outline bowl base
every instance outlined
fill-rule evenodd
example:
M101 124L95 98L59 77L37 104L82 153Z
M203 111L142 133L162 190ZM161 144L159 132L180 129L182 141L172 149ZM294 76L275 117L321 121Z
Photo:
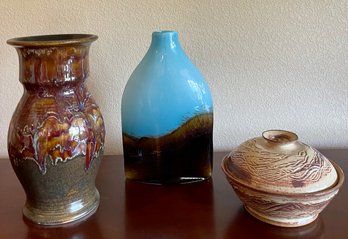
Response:
M313 216L301 218L293 219L286 219L282 218L270 217L263 215L250 208L245 205L244 206L248 213L249 213L256 218L266 223L277 226L284 227L297 227L304 226L311 223L311 222L315 221L318 216L318 214Z

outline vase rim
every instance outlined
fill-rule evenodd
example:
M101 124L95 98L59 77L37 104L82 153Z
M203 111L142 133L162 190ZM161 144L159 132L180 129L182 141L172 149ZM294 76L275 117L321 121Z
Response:
M77 44L90 43L96 40L97 40L98 36L97 35L89 34L53 34L51 35L39 35L20 37L14 38L7 40L7 44L14 46L33 47L58 46L71 45Z
M167 34L178 34L178 32L173 30L159 30L161 31L156 31L152 33L156 35L158 34L162 34L160 35Z

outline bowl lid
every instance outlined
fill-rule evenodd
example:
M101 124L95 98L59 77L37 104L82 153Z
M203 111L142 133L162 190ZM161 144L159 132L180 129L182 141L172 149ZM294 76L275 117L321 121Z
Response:
M230 178L250 187L269 192L280 193L305 193L316 192L332 186L336 183L338 175L335 169L328 159L315 149L299 141L296 134L285 130L270 130L264 132L261 137L251 139L243 143L226 156L224 160L224 166L226 173Z

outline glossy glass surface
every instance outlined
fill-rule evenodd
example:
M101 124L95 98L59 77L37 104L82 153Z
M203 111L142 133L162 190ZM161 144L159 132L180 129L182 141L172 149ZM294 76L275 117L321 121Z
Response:
M201 74L185 54L180 45L177 32L166 31L164 32L153 32L151 46L143 59L130 77L123 94L122 101L122 128L124 133L136 137L144 137L161 136L169 133L181 126L185 121L194 116L203 113L212 112L213 107L212 103L212 99L209 88Z
M213 124L213 109L212 100L209 88L201 74L185 54L180 45L176 31L153 32L150 48L131 76L125 88L122 99L122 125L126 178L149 183L183 183L203 180L211 177L213 144L212 140Z

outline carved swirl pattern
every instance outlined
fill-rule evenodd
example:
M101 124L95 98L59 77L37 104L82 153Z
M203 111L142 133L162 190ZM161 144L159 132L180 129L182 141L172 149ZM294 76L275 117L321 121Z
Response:
M289 155L270 152L258 147L257 148L256 139L248 141L240 147L238 151L232 152L230 156L234 159L230 161L231 166L236 172L238 177L240 177L244 180L259 185L267 185L268 188L272 186L292 188L295 187L303 187L307 185L312 184L320 180L323 176L327 175L331 172L331 168L327 160L324 160L320 153L309 147L302 151L299 151L297 155Z
M310 200L312 201L290 198L281 200L271 199L261 194L251 193L244 189L238 187L234 187L236 192L244 204L263 215L267 215L269 217L288 218L286 219L298 218L302 218L315 215L319 213L323 208L327 206L331 200L335 195L335 193L327 196L317 197L316 200Z

